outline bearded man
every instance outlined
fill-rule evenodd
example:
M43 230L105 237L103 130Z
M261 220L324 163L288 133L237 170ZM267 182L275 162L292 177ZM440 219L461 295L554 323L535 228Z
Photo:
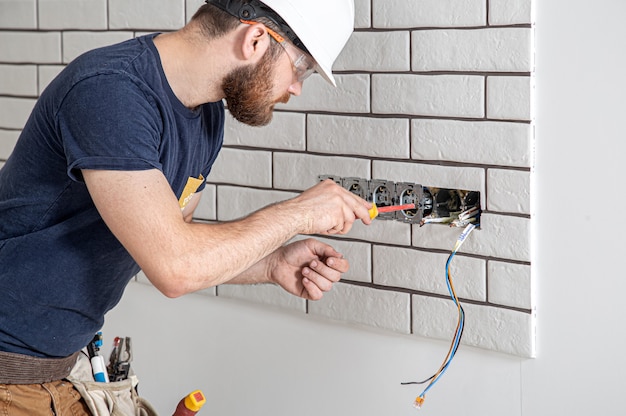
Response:
M348 268L348 261L330 246L312 238L287 244L296 234L346 234L357 219L369 224L369 203L329 181L319 183L294 198L269 206L233 222L208 224L192 222L193 213L222 144L226 106L235 119L255 127L270 123L274 106L300 94L305 78L316 71L333 84L331 66L353 31L353 0L264 0L207 0L185 27L173 33L148 35L85 53L68 65L41 95L13 151L0 173L0 394L0 405L10 406L8 414L57 414L85 406L71 384L64 381L76 358L103 325L105 313L118 303L127 284L141 269L153 285L169 298L221 284L276 283L292 294L311 300L320 299Z

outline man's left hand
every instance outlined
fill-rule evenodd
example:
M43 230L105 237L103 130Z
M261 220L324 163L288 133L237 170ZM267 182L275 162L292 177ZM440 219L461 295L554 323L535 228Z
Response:
M273 253L273 258L269 265L270 269L268 273L272 281L278 284L288 292L305 299L318 300L322 298L324 292L330 291L333 284L339 281L341 277L349 268L349 262L338 252L334 248L315 239L310 238L305 240L297 241L282 247Z

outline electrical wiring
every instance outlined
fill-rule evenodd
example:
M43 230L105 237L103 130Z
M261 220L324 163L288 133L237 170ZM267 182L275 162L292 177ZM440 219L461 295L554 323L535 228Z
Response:
M447 370L455 356L460 344L465 324L465 313L455 291L451 274L450 267L452 260L461 246L470 234L478 225L469 223L459 237L453 249L446 262L445 271L448 291L451 298L457 308L458 318L457 324L451 344L447 354L438 370L430 377L420 382L409 382L401 383L402 385L419 384L428 384L424 389L417 397L414 402L414 407L421 408L424 402L427 393L439 380Z

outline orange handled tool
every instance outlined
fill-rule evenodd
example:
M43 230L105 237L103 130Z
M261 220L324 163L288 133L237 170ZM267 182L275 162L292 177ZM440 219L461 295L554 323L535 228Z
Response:
M372 204L372 208L369 209L370 218L373 219L378 216L379 213L393 212L395 211L415 209L416 205L414 204L409 204L390 206L384 206L378 207L374 204Z

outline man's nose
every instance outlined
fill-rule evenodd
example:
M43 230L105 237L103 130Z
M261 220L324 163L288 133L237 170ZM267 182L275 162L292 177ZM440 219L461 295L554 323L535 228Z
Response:
M299 96L300 95L302 91L303 83L302 81L297 81L289 86L288 91L291 94L295 96Z

